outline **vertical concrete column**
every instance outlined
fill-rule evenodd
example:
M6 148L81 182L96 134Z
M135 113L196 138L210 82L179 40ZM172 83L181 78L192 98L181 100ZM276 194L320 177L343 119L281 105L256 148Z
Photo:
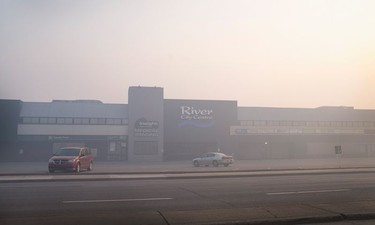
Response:
M164 107L163 88L155 87L130 87L128 95L129 118L128 155L128 161L163 161L164 137Z

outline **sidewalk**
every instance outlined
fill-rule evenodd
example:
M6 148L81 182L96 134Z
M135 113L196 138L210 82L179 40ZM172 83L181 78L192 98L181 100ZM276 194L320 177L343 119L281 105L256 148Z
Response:
M284 206L272 206L245 208L205 210L193 211L163 211L161 212L169 224L233 224L240 225L279 224L300 224L329 222L333 222L355 220L366 220L375 219L375 201L370 201L366 202L353 202L338 204L307 204Z
M205 172L220 172L224 171L228 172L233 171L261 171L284 170L298 170L317 169L364 168L375 168L375 158L343 158L340 160L336 158L329 158L327 159L283 159L261 160L237 160L231 165L227 167L220 166L218 167L194 167L190 161L178 161L156 162L124 162L120 161L108 162L100 161L94 162L94 170L89 174L101 174L110 173L114 174L125 173L164 173ZM47 161L45 162L0 162L0 175L33 174L48 174ZM82 172L87 174L89 172Z

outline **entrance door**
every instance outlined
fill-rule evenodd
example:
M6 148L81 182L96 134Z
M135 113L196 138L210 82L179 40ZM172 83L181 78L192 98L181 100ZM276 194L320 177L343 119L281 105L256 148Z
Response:
M113 161L126 160L127 160L127 148L126 142L118 141L110 141L108 145L107 160Z

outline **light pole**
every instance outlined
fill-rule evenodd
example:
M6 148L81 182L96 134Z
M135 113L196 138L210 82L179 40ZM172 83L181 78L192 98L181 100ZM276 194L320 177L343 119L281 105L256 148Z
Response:
M265 154L265 159L268 159L268 145L267 147L268 143L267 141L264 143L265 147L265 152L264 156Z

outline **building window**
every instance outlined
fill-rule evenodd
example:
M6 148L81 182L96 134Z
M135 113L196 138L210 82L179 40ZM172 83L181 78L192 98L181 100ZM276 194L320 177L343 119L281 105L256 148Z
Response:
M115 124L114 123L114 119L110 118L107 118L106 120L106 124L111 125Z
M59 117L61 118L51 117L22 117L20 123L27 124L67 124L88 125L90 124L95 125L106 125L104 124L113 125L128 125L128 119L114 118L107 118L109 119L101 118L67 118Z
M266 121L254 121L254 125L257 126L266 126L267 122L266 124Z
M56 118L51 117L50 119L49 117L47 123L50 124L56 124Z
M353 122L353 126L356 127L360 126L359 123L360 122Z
M98 120L98 124L101 125L105 124L106 120L105 118L99 118Z
M240 122L241 126L253 126L254 125L254 121L242 121Z
M57 124L73 124L73 118L57 118Z
M27 117L23 118L23 123L28 124L38 124L39 122L39 118L33 117Z
M317 122L313 121L310 121L305 124L310 127L314 127L317 126Z
M336 124L337 127L342 127L343 125L342 126L342 121L337 121Z
M122 124L124 125L128 125L128 119L122 119Z
M279 121L269 121L267 122L268 126L279 126L280 125Z
M91 118L90 120L90 124L98 124L98 119L96 118Z
M320 121L319 124L320 127L329 127L331 123L327 121Z
M293 126L304 126L307 124L303 121L294 121L293 124Z
M291 126L292 124L292 122L290 121L280 121L280 125L283 126Z
M65 124L73 124L73 118L65 118Z
M48 122L48 118L43 117L41 118L40 119L40 123L43 124L47 124Z
M89 124L90 123L90 119L88 118L82 118L81 121L82 124Z
M89 124L89 120L90 122L89 118L74 118L73 121L74 124Z
M107 124L110 125L121 125L122 123L121 119L108 118L106 121Z
M74 124L82 124L82 119L80 118L75 118L74 120Z
M90 120L90 124L95 125L104 125L105 123L105 118L91 118Z

